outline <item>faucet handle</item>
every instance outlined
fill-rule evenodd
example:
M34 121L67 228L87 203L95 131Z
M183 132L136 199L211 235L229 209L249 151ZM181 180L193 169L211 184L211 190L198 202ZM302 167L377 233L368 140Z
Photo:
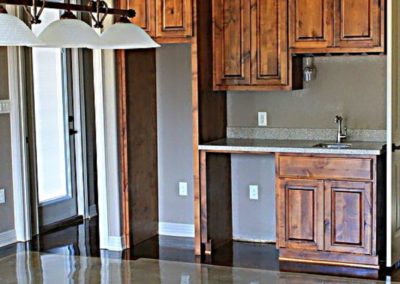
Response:
M335 123L340 123L338 122L343 121L343 117L339 115L336 115L335 119Z

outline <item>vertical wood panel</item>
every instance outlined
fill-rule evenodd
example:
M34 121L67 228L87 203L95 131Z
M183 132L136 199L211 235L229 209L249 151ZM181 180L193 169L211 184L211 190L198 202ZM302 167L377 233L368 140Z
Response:
M290 28L289 37L291 47L300 48L320 48L333 46L333 0L289 0L289 24Z
M278 179L276 188L277 194L277 233L278 243L280 248L287 248L313 250L322 250L324 245L324 232L323 225L324 213L323 209L324 203L324 198L323 181L286 179Z
M250 2L246 0L213 0L213 13L214 61L214 85L237 85L250 83Z
M252 23L252 84L257 85L284 85L288 84L288 58L287 27L287 0L253 0L251 15Z
M365 182L357 182L327 181L325 187L326 192L325 197L325 221L326 225L325 230L325 250L335 252L343 252L371 254L372 240L372 184Z
M385 0L339 0L336 2L335 13L335 46L340 47L350 47L354 48L359 47L371 47L384 46L384 6Z

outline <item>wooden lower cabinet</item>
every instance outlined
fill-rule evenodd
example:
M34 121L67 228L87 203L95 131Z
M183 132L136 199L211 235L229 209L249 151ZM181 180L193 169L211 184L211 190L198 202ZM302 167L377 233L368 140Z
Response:
M325 183L325 250L335 252L348 252L366 254L371 254L372 228L372 184L368 182L356 182L334 181L329 181Z
M377 252L377 170L377 157L339 157L300 155L277 155L277 246L280 251L280 261L293 261L373 268L379 268L379 260ZM348 164L352 162L352 158L358 164L370 164L369 173L360 175L360 168L348 168ZM337 176L332 180L332 172L329 166L333 162L338 170L342 166L347 169L344 177ZM297 177L293 179L294 172L288 169L296 169ZM313 163L302 163L311 159ZM318 172L318 178L311 177ZM350 178L354 172L354 179Z

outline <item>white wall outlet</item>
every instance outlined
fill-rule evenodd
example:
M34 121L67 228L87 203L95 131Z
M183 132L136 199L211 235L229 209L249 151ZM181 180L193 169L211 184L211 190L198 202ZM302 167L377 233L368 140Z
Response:
M188 284L192 283L190 281L190 275L187 275L183 274L182 276L181 274L181 279L180 284Z
M179 182L179 196L188 196L188 186L187 182Z
M259 189L258 185L250 185L249 188L249 196L250 200L258 200L259 198Z
M267 112L258 112L258 126L262 127L266 127L268 124L267 116Z
M5 114L10 113L10 101L8 100L0 100L0 114Z
M0 204L2 204L6 203L5 189L0 189Z

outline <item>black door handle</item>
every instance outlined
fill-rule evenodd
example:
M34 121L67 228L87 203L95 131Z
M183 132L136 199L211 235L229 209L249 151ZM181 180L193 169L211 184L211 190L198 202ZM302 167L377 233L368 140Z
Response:
M78 134L78 131L74 129L70 129L69 131L69 135L74 135Z

